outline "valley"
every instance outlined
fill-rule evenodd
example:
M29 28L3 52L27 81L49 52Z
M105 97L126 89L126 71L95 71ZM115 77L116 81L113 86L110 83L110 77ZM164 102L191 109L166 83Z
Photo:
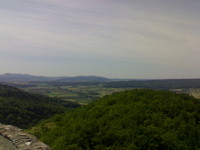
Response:
M50 146L54 150L63 150L64 146L68 150L97 150L114 149L118 150L157 149L175 149L179 150L196 149L200 148L199 142L200 138L199 127L200 109L200 79L194 79L153 80L132 80L128 81L124 80L111 80L99 81L99 79L106 79L99 77L94 80L94 76L84 77L76 77L69 80L48 80L42 81L35 77L31 76L32 79L26 78L26 81L18 80L16 77L14 81L9 80L0 84L0 123L9 124L25 129L25 131L35 136L41 141Z
M181 83L180 80L174 80L173 83L164 80L146 81L125 81L117 82L113 81L107 82L56 82L31 82L20 84L15 84L14 86L31 93L34 93L46 95L54 98L60 98L60 99L79 103L85 105L106 95L109 95L115 92L120 92L133 89L142 88L152 89L163 90L172 91L178 93L183 93L194 96L196 98L200 98L200 89L199 85L200 85L200 80L198 80L198 84L194 84L192 78L191 81L187 81L187 83L184 79Z
M109 95L115 92L119 92L138 88L142 88L162 90L173 91L177 93L183 93L191 95L197 98L200 98L200 79L163 79L157 80L147 79L143 80L129 79L111 79L103 77L97 76L88 76L66 77L54 77L36 76L21 74L5 74L0 76L0 83L16 87L28 92L33 93L45 95L49 96L53 98L57 98L61 99L65 101L70 101L79 103L83 105L87 104L104 96Z
M115 92L118 92L128 90L132 88L107 88L102 85L105 83L98 83L94 84L94 83L89 84L89 83L86 85L78 83L74 83L74 85L69 84L69 83L65 85L51 85L47 83L37 83L39 84L35 84L35 86L31 86L21 87L20 89L27 91L27 92L40 94L47 95L51 97L57 97L63 99L61 100L66 100L76 102L82 104L88 104L88 103L93 101L106 95L109 95Z
M36 86L31 86L21 87L21 89L31 93L35 93L47 95L51 97L58 97L64 100L66 100L76 102L82 104L88 104L88 103L93 101L106 95L109 95L115 92L119 92L128 90L135 89L136 88L126 87L121 88L111 87L105 87L105 83L98 83L94 84L82 85L79 83L74 83L74 85L64 85L58 86L50 85L47 83L42 83L44 84L39 83L37 84L34 85ZM172 91L178 93L183 93L191 95L195 97L196 98L200 98L200 88L181 88L179 89L169 89L167 90Z
M46 119L56 114L64 113L67 110L75 108L80 107L80 104L68 101L64 101L58 98L52 98L44 95L38 94L32 94L14 87L9 86L5 85L0 85L0 123L14 125L21 128L27 128L34 125L41 120Z

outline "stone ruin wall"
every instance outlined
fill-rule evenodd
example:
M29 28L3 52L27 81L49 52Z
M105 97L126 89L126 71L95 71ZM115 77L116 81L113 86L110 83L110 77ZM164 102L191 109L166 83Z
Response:
M38 140L36 137L27 133L23 132L23 130L16 127L10 125L6 125L0 124L0 135L7 139L11 141L16 149L17 150L51 150L50 147L43 143L39 141Z

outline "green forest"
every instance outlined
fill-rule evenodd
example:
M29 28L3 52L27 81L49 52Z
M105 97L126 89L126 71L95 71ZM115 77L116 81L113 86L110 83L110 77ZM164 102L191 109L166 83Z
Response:
M200 100L185 94L178 94L167 91L161 91L146 89L137 89L123 92L117 92L81 107L66 112L66 113L57 115L47 120L42 121L36 126L31 128L29 132L36 135L41 140L51 146L52 150L161 150L196 150L200 149Z
M200 80L198 79L164 79L158 80L159 79L155 80L144 80L126 81L118 81L108 82L104 84L104 87L111 88L130 88L144 88L157 89L162 90L177 89L181 89L196 88L200 88Z
M16 88L4 85L0 85L0 123L14 125L21 128L26 128L30 127L34 125L39 121L43 119L46 119L50 117L55 114L62 113L63 113L69 109L79 107L80 105L73 102L65 101L63 101L57 98L52 98L38 94L33 94L20 90Z

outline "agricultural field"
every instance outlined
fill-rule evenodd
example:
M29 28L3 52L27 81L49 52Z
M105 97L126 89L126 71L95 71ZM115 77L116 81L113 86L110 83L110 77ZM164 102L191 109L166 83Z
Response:
M73 85L52 85L45 83L47 84L41 83L42 84L39 83L34 86L30 86L22 87L20 88L28 92L42 94L47 95L51 97L58 97L64 100L73 101L73 102L77 102L84 105L87 104L92 101L102 97L106 95L109 95L115 92L118 92L133 89L131 88L108 88L103 86L103 83L92 84L82 85L77 84Z
M187 89L172 89L171 91L178 93L183 93L188 94L196 98L200 99L200 88L189 88Z
M107 82L85 82L87 81L81 82L60 82L62 81L56 82L27 82L23 84L19 84L15 86L29 92L34 93L47 95L51 97L58 97L62 99L63 100L67 100L80 103L81 104L87 104L90 102L100 98L106 95L109 95L115 92L119 92L127 90L129 90L137 88L143 88L161 90L167 90L172 91L178 93L183 93L191 95L195 97L196 98L200 98L200 80L194 79L186 80L157 80L135 81L129 81Z

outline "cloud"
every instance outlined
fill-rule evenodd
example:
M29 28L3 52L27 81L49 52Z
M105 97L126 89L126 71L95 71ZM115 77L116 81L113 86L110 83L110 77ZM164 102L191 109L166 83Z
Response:
M162 76L162 72L158 73L155 68L161 69L165 67L167 71L173 70L175 77L177 73L175 68L192 67L197 68L198 60L200 53L198 49L200 36L199 29L200 23L198 6L200 5L198 1L193 0L189 2L185 0L180 2L180 0L171 1L147 0L140 1L136 0L131 1L129 0L124 1L118 0L75 0L20 0L22 1L13 0L9 1L3 0L0 3L0 17L1 21L0 28L0 43L1 47L0 51L1 57L6 56L7 59L2 59L0 62L7 62L9 59L16 60L20 65L25 62L30 62L32 66L36 66L44 60L45 68L49 68L48 63L54 66L58 70L62 70L64 66L68 69L77 74L82 72L90 74L94 72L104 72L110 76L119 73L119 76L132 76L142 74L149 72L149 76ZM7 63L7 67L10 68L11 64ZM46 69L46 72L52 72ZM118 65L120 69L116 69ZM84 72L81 68L85 68ZM38 74L41 70L43 69L39 69Z

